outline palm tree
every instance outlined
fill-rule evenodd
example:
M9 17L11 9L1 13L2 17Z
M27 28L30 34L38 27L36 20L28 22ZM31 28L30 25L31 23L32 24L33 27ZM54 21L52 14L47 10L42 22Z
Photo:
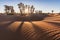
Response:
M5 5L5 10L6 14L13 14L14 12L13 6L9 6Z
M24 9L24 5L25 4L22 3L18 4L19 9L22 16L22 14Z
M12 14L14 14L14 11L13 6L10 6L11 15Z
M22 4L22 12L25 13L25 6L26 5Z
M10 9L9 6L5 5L5 10L6 14L8 14Z
M8 13L6 7L5 8L5 13Z
M28 13L30 13L30 5L28 5Z
M35 10L35 8L33 8L33 13Z
M31 13L33 13L35 9L33 5L31 7Z
M52 15L54 11L55 10L52 10Z
M41 12L43 11L39 10L39 14L43 13Z

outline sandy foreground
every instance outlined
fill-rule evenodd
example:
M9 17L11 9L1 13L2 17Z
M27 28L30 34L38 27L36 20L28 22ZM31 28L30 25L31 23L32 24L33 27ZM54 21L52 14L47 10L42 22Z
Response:
M60 16L48 17L44 18L44 20L40 21L16 21L17 17L15 16L1 16L0 19L0 40L59 40L60 38Z

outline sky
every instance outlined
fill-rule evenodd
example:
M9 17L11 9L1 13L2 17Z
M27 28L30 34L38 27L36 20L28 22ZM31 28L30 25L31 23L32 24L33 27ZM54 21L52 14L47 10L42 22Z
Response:
M60 0L0 0L0 12L2 13L6 12L3 10L5 9L4 6L5 5L13 6L15 11L15 12L19 12L19 9L17 4L21 3L21 2L28 5L34 5L36 11L37 10L43 10L41 11L46 13L47 11L47 13L52 11L50 10L55 10L53 11L57 13L60 12Z

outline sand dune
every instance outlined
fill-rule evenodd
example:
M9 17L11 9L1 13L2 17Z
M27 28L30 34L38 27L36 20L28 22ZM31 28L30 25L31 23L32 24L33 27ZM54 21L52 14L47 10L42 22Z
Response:
M4 17L6 16L2 17L1 15L0 20L0 40L59 40L60 38L60 20L59 22L60 18L60 17L55 16L57 17L48 17L43 20L39 21L20 21L16 20L18 19L17 17L19 16L11 16L7 17L9 16ZM21 19L19 19L19 20L20 20Z

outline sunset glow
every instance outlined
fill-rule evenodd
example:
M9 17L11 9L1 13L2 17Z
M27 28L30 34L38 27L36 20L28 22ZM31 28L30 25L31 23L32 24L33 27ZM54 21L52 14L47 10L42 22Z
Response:
M17 4L22 2L23 3L29 5L34 5L35 9L37 10L41 10L46 13L46 12L50 12L51 14L51 10L54 10L54 12L60 12L60 0L0 0L0 9L1 7L0 12L4 13L2 12L6 12L4 10L4 5L10 5L14 7L15 12L19 13L19 8L18 10ZM51 4L52 4L52 5L51 6Z
M25 9L25 13L28 13L28 9Z

